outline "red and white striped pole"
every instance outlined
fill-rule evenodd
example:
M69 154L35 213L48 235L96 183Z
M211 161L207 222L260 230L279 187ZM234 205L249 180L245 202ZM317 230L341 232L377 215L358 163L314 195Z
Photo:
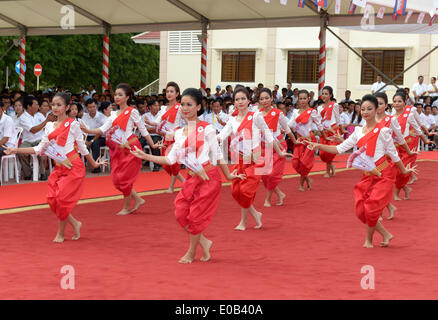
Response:
M207 24L203 23L202 29L201 44L201 90L203 95L206 95L206 91L207 85L206 86L207 65L207 37L208 39Z
M22 36L21 40L20 41L20 49L19 47L20 55L20 66L19 85L20 91L25 91L25 53L26 41L25 36Z
M321 17L321 25L319 37L320 43L319 63L318 84L318 97L321 97L322 93L322 90L325 85L326 62L326 28L327 18L324 14Z
M102 92L103 92L109 88L108 83L109 85L109 33L106 33L103 38L103 61L102 82Z

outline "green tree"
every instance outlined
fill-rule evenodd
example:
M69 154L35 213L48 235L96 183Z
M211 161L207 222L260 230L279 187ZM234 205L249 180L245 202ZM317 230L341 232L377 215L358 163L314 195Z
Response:
M91 84L95 84L99 93L102 86L103 39L102 35L71 35L67 36L34 36L26 38L26 92L33 92L36 88L36 78L33 72L35 64L40 63L44 69L40 80L40 88L46 85L61 85L69 89L73 92L78 92L82 86L87 87ZM121 82L127 82L138 89L158 78L159 70L159 47L150 45L135 44L130 38L135 34L119 34L110 36L110 82L114 87ZM6 79L6 65L12 70L9 79L9 87L18 89L19 78L15 70L15 64L19 59L19 49L15 46L0 62L0 84L4 87ZM13 37L0 37L0 56L12 43Z

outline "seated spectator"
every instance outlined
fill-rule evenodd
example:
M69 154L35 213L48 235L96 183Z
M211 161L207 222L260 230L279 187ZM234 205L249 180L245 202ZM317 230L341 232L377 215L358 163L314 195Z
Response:
M111 116L112 108L112 106L110 102L106 101L107 102L102 103L100 107L99 108L99 112L105 117L105 121Z
M39 112L46 118L47 118L48 114L51 113L51 109L50 105L46 100L42 100L40 103Z
M215 127L218 134L221 130L222 130L229 118L228 114L224 113L222 110L222 99L218 99L215 101L213 101L212 108L212 112L205 115L204 120Z
M54 114L49 114L46 119L39 111L39 105L37 99L33 96L26 96L23 100L24 113L20 116L18 126L23 128L21 148L35 147L39 144L44 133L44 129L46 124L55 120ZM25 180L32 180L32 170L30 165L31 157L30 155L22 154L17 155L22 167L22 173L21 177ZM39 157L39 168L40 180L44 181L47 180L47 176L45 172L45 165L47 161L47 157Z
M143 119L146 127L154 143L156 143L162 140L162 135L158 134L156 130L162 115L158 101L154 100L150 100L147 106L150 111L143 115ZM159 153L161 152L159 148L153 149L151 147L152 154L158 156L162 155ZM144 137L140 137L140 142L143 148L148 143ZM154 164L153 171L159 171L161 166L157 164Z
M424 95L426 95L428 90L428 86L424 83L424 78L423 76L419 76L418 78L418 82L417 83L413 85L413 92L415 100L416 101L420 101L420 99L422 99Z
M106 122L106 117L101 113L97 112L97 101L90 99L85 102L85 107L88 112L83 114L82 121L88 129L94 129L99 128ZM96 160L100 157L100 148L106 146L105 142L105 138L99 134L95 135L91 134L87 136L86 146L91 149L93 159ZM92 170L92 173L100 173L101 171L100 167Z
M137 109L139 112L141 116L145 114L147 112L147 108L144 100L143 99L139 99L136 101L136 105Z
M382 76L378 75L377 76L377 82L373 83L371 93L373 94L377 92L381 92L384 93L386 92L385 88L384 88L386 84L383 81ZM380 90L382 88L384 89Z
M422 117L422 121L428 131L428 136L431 137L433 136L436 128L436 124L434 115L432 113L432 109L431 105L426 105L424 108L424 113L419 116Z
M431 79L431 83L432 84L428 85L428 94L432 99L432 103L437 100L438 96L438 88L436 82L436 77L432 77Z
M15 125L12 118L5 114L2 108L0 108L0 161L4 154L4 148L1 146L5 146L9 148L16 147L16 141L17 135ZM2 174L1 171L0 174Z

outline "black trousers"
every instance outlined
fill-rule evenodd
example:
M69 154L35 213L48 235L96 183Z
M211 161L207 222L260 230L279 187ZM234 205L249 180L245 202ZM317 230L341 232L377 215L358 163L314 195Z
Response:
M150 136L155 144L160 141L161 141L163 137L162 136L152 135ZM148 143L147 141L142 135L139 140L140 143L143 149ZM161 156L161 152L159 148L155 149L151 148L152 155L159 156ZM162 167L160 165L156 164L154 164L154 168L158 169L158 168Z
M100 157L100 147L102 147L106 146L105 142L105 138L101 137L98 138L100 139L97 139L92 143L90 147L92 152L92 156L94 160L95 160ZM92 141L90 140L94 139L94 136L88 136L87 139L87 141Z

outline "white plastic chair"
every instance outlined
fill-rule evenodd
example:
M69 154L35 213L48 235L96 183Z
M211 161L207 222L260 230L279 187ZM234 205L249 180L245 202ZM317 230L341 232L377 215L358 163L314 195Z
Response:
M16 155L14 154L12 155L5 155L1 158L0 167L0 186L3 182L3 163L4 165L4 172L5 182L9 182L9 160L13 160L14 168L15 172L15 176L17 184L19 183L19 173L18 175L19 169L17 163ZM18 148L18 143L21 137L22 131L23 133L23 128L17 127L16 129L17 135L17 139L14 148Z
M103 161L108 160L108 165L109 171L111 171L110 158L109 151L109 147L105 146L104 147L100 147L101 160ZM101 167L102 172L104 173L106 169L106 166L102 166L104 167ZM103 152L103 156L102 154Z

